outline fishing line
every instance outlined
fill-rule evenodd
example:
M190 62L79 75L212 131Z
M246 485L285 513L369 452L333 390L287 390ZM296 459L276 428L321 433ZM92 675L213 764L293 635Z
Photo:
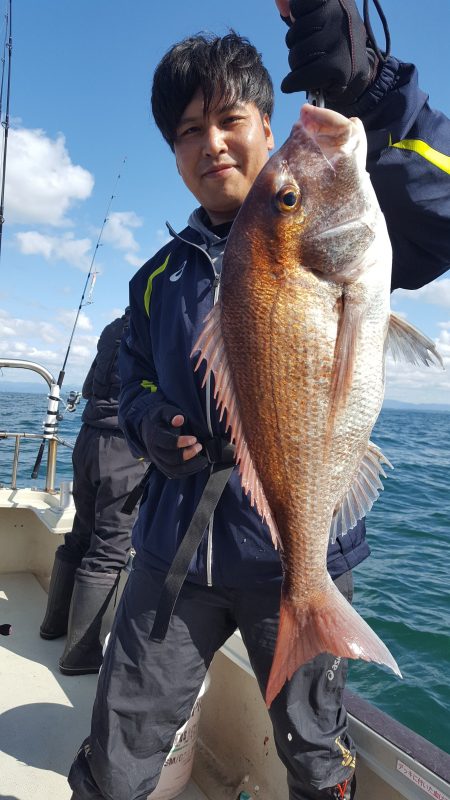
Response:
M82 293L75 320L70 337L65 357L58 379L58 384L61 388L64 377L65 370L80 313L83 306L92 302L92 295L98 273L94 271L94 264L97 253L100 246L101 240L105 226L108 220L108 216L111 205L115 196L115 191L121 176L119 171L114 185L113 192L110 198L92 257L90 267ZM87 301L84 303L85 295L90 281L91 285ZM126 161L126 157L122 161L122 167Z
M2 174L0 196L0 260L1 258L2 238L4 218L4 203L5 187L7 150L9 127L10 92L11 80L12 35L12 0L8 0L9 13L8 10L5 15L5 38L2 61L1 95L0 100L0 121L2 118L4 76L6 60L6 49L8 52L7 84L5 120L1 122L4 130L3 139Z
M119 171L111 194L93 253L88 273L82 292L74 323L72 329L63 363L56 383L51 385L48 397L47 413L43 424L44 432L42 441L31 476L32 480L37 478L45 447L46 441L56 437L58 421L58 412L61 390L65 374L66 368L81 310L83 306L92 303L92 295L98 273L94 269L95 260L101 241L104 229L109 217L109 213L121 175ZM90 282L89 294L85 302L85 297ZM126 161L126 156L122 163L122 168Z
M2 118L3 108L4 81L5 75L5 69L6 59L5 55L6 51L8 35L8 13L6 9L4 16L5 25L4 28L4 41L2 51L3 54L1 59L2 65L1 73L0 92L0 119Z
M372 27L369 14L369 0L364 0L363 7L363 16L364 22L370 43L380 61L384 63L390 54L391 46L391 42L390 33L386 17L381 7L379 0L373 0L374 4L382 25L385 38L385 50L381 51L377 43Z
M390 33L386 17L384 13L379 0L373 0L374 5L380 19L382 25L385 38L385 50L381 51L377 43L375 35L372 26L369 13L369 0L363 0L363 15L364 25L366 29L368 42L374 51L380 62L384 63L390 55L391 45ZM325 107L325 97L324 92L320 89L312 90L307 93L307 102L318 107Z

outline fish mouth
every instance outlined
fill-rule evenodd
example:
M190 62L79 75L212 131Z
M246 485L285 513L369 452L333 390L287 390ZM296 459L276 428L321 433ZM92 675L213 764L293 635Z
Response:
M328 237L337 232L341 233L345 233L350 230L356 225L361 223L370 229L372 229L366 214L363 214L356 217L350 219L338 224L325 229L317 233L317 238Z

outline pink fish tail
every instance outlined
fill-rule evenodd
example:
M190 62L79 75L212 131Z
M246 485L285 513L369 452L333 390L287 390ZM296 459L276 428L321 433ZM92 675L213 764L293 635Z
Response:
M385 665L401 678L401 673L395 660L382 641L335 587L332 583L319 603L303 610L295 607L284 598L281 603L279 629L272 666L266 690L266 706L269 707L283 686L286 680L290 680L296 670L321 652L326 652L338 657L361 659Z

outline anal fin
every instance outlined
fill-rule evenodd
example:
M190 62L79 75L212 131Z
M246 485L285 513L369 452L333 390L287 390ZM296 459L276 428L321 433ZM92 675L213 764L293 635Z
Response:
M393 469L392 465L377 446L369 440L367 451L362 460L351 486L334 513L330 530L330 541L334 542L339 535L343 535L353 528L359 520L363 518L370 510L384 488L380 476L387 477L382 464Z

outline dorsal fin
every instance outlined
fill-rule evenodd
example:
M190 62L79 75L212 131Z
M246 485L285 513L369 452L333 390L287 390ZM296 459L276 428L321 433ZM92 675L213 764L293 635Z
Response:
M195 367L196 371L204 359L206 363L206 372L203 382L204 386L210 373L214 374L215 384L214 395L221 420L226 411L226 430L231 430L231 441L235 444L236 450L235 458L239 468L239 472L243 489L249 496L252 507L256 508L263 520L268 525L275 548L281 545L278 530L261 483L255 468L246 442L226 352L223 341L220 318L220 307L218 302L206 317L203 330L194 346L191 356L200 351Z
M433 341L408 322L391 311L387 340L387 347L396 361L403 359L415 365L423 365L428 366L432 364L445 368L442 359Z

